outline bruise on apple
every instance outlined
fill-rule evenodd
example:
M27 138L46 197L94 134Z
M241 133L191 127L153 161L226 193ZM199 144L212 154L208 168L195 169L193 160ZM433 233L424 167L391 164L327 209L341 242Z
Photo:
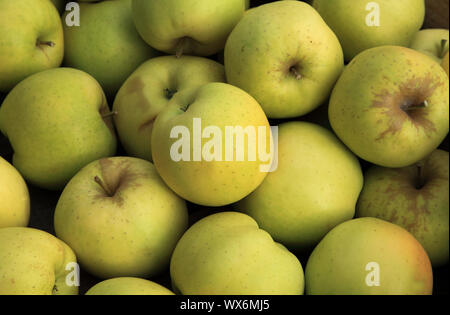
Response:
M109 198L120 206L122 206L124 201L120 192L128 188L141 186L137 180L138 178L146 176L144 174L136 172L128 161L121 161L117 162L110 158L104 158L99 161L100 167L100 176L95 176L94 180L97 184L97 189L99 193L96 197L96 199L100 199Z
M434 105L429 103L429 98L434 94L435 90L444 84L438 78L429 73L426 77L420 78L413 78L399 85L397 91L391 92L385 89L380 93L375 95L371 108L379 109L383 115L387 116L389 128L382 132L376 140L378 141L382 140L389 135L394 135L401 131L403 126L406 121L410 121L417 129L423 128L429 134L436 131L434 123L427 118L427 114L426 107ZM377 122L382 124L382 119Z

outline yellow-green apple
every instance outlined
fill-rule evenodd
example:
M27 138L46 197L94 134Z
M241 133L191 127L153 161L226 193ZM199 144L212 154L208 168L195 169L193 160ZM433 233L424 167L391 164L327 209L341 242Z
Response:
M364 188L358 203L357 212L357 217L374 217L385 220L398 225L409 231L422 245L427 252L434 268L446 264L449 260L449 155L446 151L436 150L429 157L415 165L403 168L396 169L379 167L375 166L369 169L365 175Z
M0 0L0 92L8 92L18 83L30 75L51 68L59 67L63 59L64 49L63 34L62 23L58 12L53 4L48 0Z
M56 190L62 189L67 182L85 165L100 158L114 155L116 148L116 141L109 109L105 96L100 86L94 78L79 70L68 68L58 68L41 72L29 77L17 85L6 98L0 110L0 129L9 139L14 150L13 164L29 182L40 187Z
M159 173L168 186L183 198L194 203L206 206L221 206L233 203L245 197L260 185L268 173L262 169L271 166L274 151L269 123L262 109L253 97L236 87L223 83L210 83L198 88L192 88L174 97L156 119L151 139L153 160Z
M174 293L162 286L154 282L139 278L123 277L121 278L115 278L106 280L97 284L87 291L86 295L174 295Z
M292 1L279 1L261 6L248 11L229 36L225 49L225 68L228 82L243 89L253 96L261 105L269 118L288 118L304 115L321 105L328 97L344 66L343 54L342 49L336 36L312 7L304 2Z
M150 162L140 159L124 157L104 158L94 162L84 168L68 183L59 200L55 211L54 222L56 234L74 250L82 266L90 273L100 278L127 277L144 277L153 276L168 267L171 254L177 242L187 227L187 211L185 202L173 193L163 182Z
M392 45L409 47L414 35L421 29L425 16L425 0L379 0L375 1L363 0L314 0L313 5L326 22L337 35L343 48L346 61L349 61L363 51L375 47L387 45Z
M304 291L304 276L302 267L297 258L282 245L273 241L268 233L260 229L255 221L247 215L235 212L224 212L211 215L195 223L183 236L176 247L171 260L170 271L174 290L184 295L301 295Z
M328 130L320 126L305 122L288 122L280 125L278 137L278 167L276 171L269 174L260 186L251 194L236 204L236 209L244 212L254 218L260 227L269 233L277 241L291 249L302 250L310 250L335 226L354 217L356 204L363 185L363 174L357 158Z
M388 167L403 167L411 165L423 159L436 149L445 138L449 130L449 79L440 65L430 58L412 49L396 46L383 46L367 50L356 57L346 68L335 87L330 100L329 111L330 122L338 137L358 156L377 165Z
M157 0L133 0L133 16L136 27L143 39L151 46L161 51L180 56L181 54L205 56L213 55L223 49L228 36L237 23L242 17L246 9L245 0L167 0L163 1Z
M131 12L131 0L116 0L114 1L103 1L92 3L80 3L80 13L81 19L80 26L68 26L64 24L65 65L85 71L98 80L108 97L114 97L119 88L131 73L143 62L157 55L155 50L147 45L140 37L134 25Z
M441 64L443 58L449 50L449 30L445 29L425 29L416 33L411 43L410 48L416 50L425 54L429 56Z
M198 87L210 82L226 82L224 68L221 64L206 58L190 56L184 56L180 58L173 56L164 56L151 59L140 66L126 81L117 94L113 107L115 124L122 144L128 154L151 161L152 157L151 146L151 138L154 122L159 113L166 107L168 103L177 93L181 93L187 89Z
M314 250L308 260L305 273L306 293L312 295L427 295L432 293L433 285L433 277L431 263L425 251L418 241L406 230L394 224L375 218L359 218L341 224L328 233Z
M74 295L78 294L79 276L79 272L74 252L63 242L52 235L46 232L30 228L20 227L0 228L0 295Z
M28 225L30 213L30 199L27 186L24 180L18 171L14 167L1 157L0 158L0 201L1 199L0 208L0 228L9 227L24 227Z
M442 61L442 64L441 64L443 68L447 74L448 77L449 75L449 52L447 52L447 53L444 57Z

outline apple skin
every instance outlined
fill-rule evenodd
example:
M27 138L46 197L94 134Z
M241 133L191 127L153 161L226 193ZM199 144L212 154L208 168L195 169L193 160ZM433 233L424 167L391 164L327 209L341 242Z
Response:
M357 206L357 217L374 217L385 220L398 225L409 231L422 245L427 252L434 268L447 264L449 260L449 156L448 152L436 150L425 160L416 165L398 169L393 169L374 166L365 173L365 181L364 188Z
M73 251L63 242L46 232L30 228L20 227L0 228L0 295L78 295L78 286L68 286L66 283L66 278L73 270L65 270L69 263L76 263L76 257Z
M353 152L363 159L381 166L398 168L411 165L421 160L433 152L445 138L449 130L449 84L448 77L438 63L418 52L411 49L397 46L384 46L367 50L356 57L347 67L334 88L329 104L329 119L335 133Z
M195 88L184 92L175 97L159 115L155 122L151 140L152 142L153 160L160 175L170 188L184 199L196 204L207 206L224 206L235 202L245 197L258 187L268 174L260 171L260 166L265 163L257 156L255 161L251 161L247 158L243 161L239 161L235 158L231 161L225 161L225 140L222 138L222 161L193 161L194 144L190 144L190 153L191 161L174 161L170 154L172 146L179 140L170 138L173 127L183 126L189 129L192 143L193 133L193 121L196 117L201 119L202 127L213 126L219 127L224 139L225 135L225 127L230 126L252 127L256 128L263 127L266 132L266 145L268 149L271 136L269 122L260 106L253 97L236 87L223 83L209 83L199 88ZM209 139L202 139L202 148ZM189 104L187 111L183 108ZM247 147L244 156L248 155Z
M186 204L165 185L150 162L134 158L121 157L103 159L93 162L84 168L71 180L62 193L55 210L54 223L56 234L74 249L81 264L89 273L104 279L119 277L148 277L156 275L168 266L171 254L177 242L187 228L188 220ZM100 178L107 189L106 190L96 181L96 177Z
M143 279L137 278L124 277L120 278L109 279L99 283L87 291L86 295L174 295L174 293L162 286L154 282Z
M59 67L63 59L64 51L63 32L60 17L54 5L48 0L0 0L0 58L1 62L0 73L0 92L8 92L18 83L30 75L47 69ZM49 41L53 44L44 44Z
M341 224L328 233L314 250L308 260L305 273L307 295L431 295L433 287L433 276L431 264L425 251L418 241L407 231L398 226L376 218L359 218ZM371 271L366 271L367 265L373 262L379 264L380 286L368 286L366 280Z
M258 228L257 223L249 216L235 212L224 212L211 215L195 223L183 236L177 245L171 260L170 271L174 290L184 295L302 295L304 290L304 276L302 267L297 258L282 245L274 242L268 233Z
M14 167L1 157L0 158L0 198L1 202L0 207L0 228L11 227L25 227L28 225L30 214L30 199L27 186L24 180L18 171Z
M109 113L108 105L104 94L100 86L94 78L79 70L68 68L58 68L41 72L29 77L17 85L8 95L0 109L0 129L9 139L14 150L13 163L27 181L39 187L54 190L59 190L83 167L89 163L100 158L114 155L116 150L116 140L111 117L103 117Z
M380 25L371 27L366 24L366 17L372 12L365 9L370 1L364 0L314 0L313 5L340 40L344 51L345 59L347 62L351 61L354 57L365 50L375 47L389 45L409 47L412 39L422 26L425 18L425 0L382 0L372 1L380 5Z
M363 185L363 174L357 158L329 131L319 126L304 122L290 122L279 125L278 148L278 169L274 172L269 174L261 185L251 194L236 204L235 208L244 212L254 218L260 227L269 233L277 241L291 249L300 250L310 250L335 226L354 217L356 204Z
M65 49L66 53L64 59L65 65L85 71L98 80L108 97L114 97L120 87L134 70L142 63L158 54L155 50L147 45L140 37L134 25L131 12L131 0L118 0L114 1L104 1L93 3L80 3L80 15L82 19L80 27L69 27L64 22Z
M117 113L114 117L115 124L122 144L129 155L152 161L151 138L154 122L159 113L166 107L172 97L188 89L198 87L211 82L226 82L225 73L223 65L206 58L190 56L183 56L179 58L172 56L164 56L151 59L140 66L126 81L120 89L114 101L113 111ZM171 95L165 93L166 89L171 90Z
M343 52L339 42L335 35L313 8L306 3L294 1L279 1L257 7L248 11L232 32L226 43L225 52L225 68L228 82L248 92L260 103L269 118L290 118L304 115L312 111L326 101L336 81L344 68Z
M409 48L416 50L425 54L432 58L439 63L441 63L444 56L449 50L449 30L445 29L425 29L416 33ZM442 43L442 40L446 42L444 46Z
M246 9L245 0L221 0L217 1L203 0L133 0L133 16L136 27L142 38L151 46L158 50L171 54L181 54L204 56L209 56L219 52L223 49L228 36L237 23L242 17Z

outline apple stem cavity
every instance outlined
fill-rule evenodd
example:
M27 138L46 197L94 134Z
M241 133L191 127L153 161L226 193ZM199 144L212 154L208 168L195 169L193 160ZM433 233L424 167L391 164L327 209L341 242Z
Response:
M421 161L420 163L417 164L418 174L418 176L416 184L416 189L420 190L421 189L425 186L425 181L423 169L424 169L424 166Z
M107 185L106 185L102 179L97 176L95 176L94 180L106 193L109 197L113 197L114 195Z
M289 71L290 71L290 73L297 79L295 80L300 80L302 79L302 75L300 74L295 66L292 66Z

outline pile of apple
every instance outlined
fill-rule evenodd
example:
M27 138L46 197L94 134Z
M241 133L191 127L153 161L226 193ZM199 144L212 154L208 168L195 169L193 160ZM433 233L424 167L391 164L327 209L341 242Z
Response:
M434 268L449 263L449 154L439 149L449 132L448 30L421 30L425 14L425 0L342 0L272 1L249 9L249 0L121 0L101 1L0 0L0 94L0 129L15 151L11 164L0 157L0 294L78 294L77 266L104 281L91 288L87 294L252 294L432 294ZM225 146L206 146L214 133L225 133L227 126L259 127L268 132L254 147L276 144L277 152L271 155L274 172L261 172L262 156L247 160L225 159ZM28 227L31 201L26 185L62 192L54 213L55 235ZM185 159L173 160L176 126L184 126L194 145L174 151ZM170 268L171 288L149 281ZM195 118L213 128L196 138ZM206 161L194 147L196 141L212 159ZM308 253L304 270L298 258ZM202 206L202 218L190 209ZM270 132L270 126L278 125L277 133Z

